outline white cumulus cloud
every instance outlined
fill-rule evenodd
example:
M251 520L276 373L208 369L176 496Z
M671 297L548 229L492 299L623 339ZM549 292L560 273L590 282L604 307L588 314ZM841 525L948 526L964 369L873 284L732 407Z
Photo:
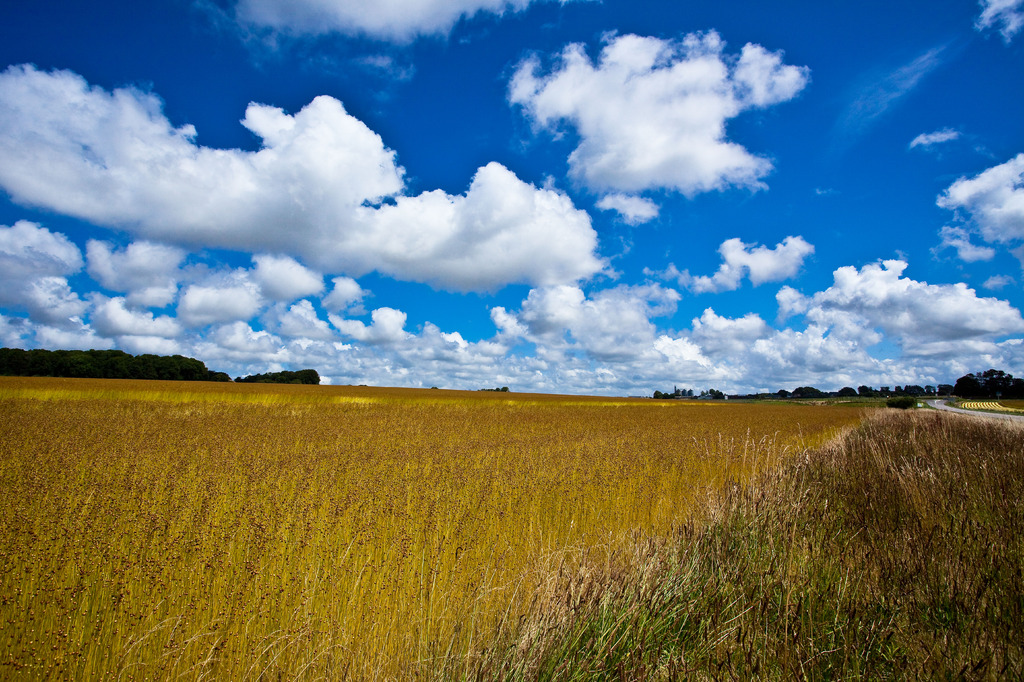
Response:
M0 77L0 183L17 200L103 224L122 227L149 239L203 246L262 248L268 251L284 251L291 243L317 237L324 218L349 216L355 206L393 194L402 188L402 172L378 135L346 112L340 101L320 96L293 116L266 105L250 104L242 124L263 140L259 152L214 149L195 145L192 126L174 128L165 117L158 97L132 89L101 90L69 71L44 72L25 65L9 67Z
M82 253L64 234L52 232L46 228L28 221L18 221L12 226L0 226L0 276L4 290L22 280L43 276L60 276L73 274L81 269L83 265Z
M292 338L317 339L330 339L335 337L327 322L319 317L311 302L304 299L283 310L283 306L274 309L270 316L276 320L276 331L282 336Z
M809 319L820 324L833 325L843 321L852 328L878 329L910 350L931 342L977 339L985 340L1024 331L1024 322L1019 311L1004 300L978 297L974 290L961 283L949 285L934 285L901 276L907 266L906 261L890 260L882 263L868 264L859 269L852 266L841 267L834 272L834 282L832 286L809 297L802 297L786 286L779 295L780 309L783 315L803 312Z
M240 272L217 274L208 281L190 285L183 291L177 306L177 315L182 322L191 327L200 327L212 324L248 320L254 317L264 306L264 300L260 294L259 286L248 278L248 273Z
M1024 154L1019 154L1013 159L988 169L972 178L963 177L954 182L936 201L940 207L952 210L962 210L969 216L986 242L1004 243L1024 240Z
M555 66L545 73L540 58L531 57L519 64L509 85L509 101L522 107L537 127L552 129L564 121L575 129L581 140L569 158L571 176L595 190L633 193L656 188L674 189L689 196L732 186L763 188L762 178L773 169L770 160L753 154L726 137L726 122L747 110L770 106L793 98L808 84L808 68L784 65L781 52L770 52L758 45L746 44L738 56L724 54L725 45L717 33L711 32L670 40L630 35L608 37L595 65L581 44L570 44L558 55Z
M394 277L448 288L490 290L512 282L542 285L575 281L598 273L605 265L594 253L598 241L587 214L575 208L566 194L526 184L498 163L480 168L465 195L452 196L440 191L405 197L404 172L379 135L348 113L340 101L321 95L293 115L268 105L250 104L241 123L263 141L258 152L197 146L193 126L174 127L165 117L158 97L133 89L102 90L69 71L44 72L23 64L0 72L0 185L16 201L127 231L143 239L181 246L225 248L297 259L321 272L359 276L375 269ZM303 285L293 291L312 293Z
M343 334L364 343L372 345L392 345L410 338L410 334L403 329L408 315L402 311L387 307L383 307L371 311L371 324L367 325L358 320L346 319L336 315L329 315L330 322Z
M615 193L600 198L596 205L600 210L615 210L627 224L636 225L648 222L659 215L659 206L652 200L638 196Z
M65 236L28 221L18 221L12 226L0 226L0 304L27 311L33 320L65 329L79 327L87 305L71 288L66 277L80 271L84 263L80 250Z
M696 293L731 291L738 289L744 276L755 286L768 282L774 282L794 277L799 271L805 259L814 252L814 247L800 236L789 236L773 248L762 245L748 244L737 238L728 239L720 245L719 249L723 262L713 276L692 276L687 272L680 273L679 280L681 285Z
M588 213L575 208L568 196L551 189L540 189L524 182L501 164L493 162L479 169L465 195L453 196L438 190L411 197L399 197L394 205L385 205L373 211L368 230L353 239L355 251L367 257L361 262L353 261L351 271L362 272L371 269L397 277L426 282L442 288L460 290L488 290L512 282L546 285L585 279L605 268L605 263L594 254L598 241Z
M328 309L335 312L343 312L358 308L367 293L355 280L349 277L337 277L332 279L333 288L322 300L322 304Z
M177 295L179 268L187 253L180 248L143 241L132 243L122 250L118 250L108 243L91 239L87 244L88 273L105 288L118 292L126 293L126 301L131 305L147 307L162 307L171 303Z
M256 266L252 278L260 285L262 293L269 298L287 302L302 297L321 293L324 288L323 277L288 256L278 256L262 254L252 257Z
M238 0L235 16L243 23L295 35L320 35L332 32L347 34L364 35L383 40L406 42L418 36L431 35L446 35L460 19L470 17L483 12L501 15L507 11L518 11L529 5L531 0L381 0L374 2L353 2L349 0Z
M141 312L129 310L126 306L126 298L118 297L108 299L96 296L94 302L94 308L90 317L93 328L104 336L140 336L166 338L173 338L182 334L182 327L174 318L164 315L156 317L150 312Z
M649 318L673 314L680 296L677 291L656 285L622 286L600 291L589 297L578 287L563 285L532 290L513 320L502 319L508 314L503 308L498 312L492 311L492 318L508 332L514 329L525 332L524 336L553 358L564 351L578 349L595 358L605 360L637 359L651 350L657 330Z
M946 247L955 249L959 258L966 262L972 262L990 260L995 256L995 250L990 247L977 245L972 242L970 233L965 228L954 226L944 226L940 231L941 243L935 251L940 251Z
M64 329L78 328L82 323L82 318L89 305L70 286L66 278L60 277L41 277L29 281L19 293L23 298L20 306L27 310L33 320Z

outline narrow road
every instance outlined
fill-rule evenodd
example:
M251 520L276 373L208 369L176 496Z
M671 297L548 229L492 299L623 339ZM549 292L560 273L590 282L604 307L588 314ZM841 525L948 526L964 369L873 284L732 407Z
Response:
M948 405L945 400L936 399L927 401L930 406L936 409L981 417L988 417L1020 422L1024 422L1024 415L1012 414L1005 414L961 409Z

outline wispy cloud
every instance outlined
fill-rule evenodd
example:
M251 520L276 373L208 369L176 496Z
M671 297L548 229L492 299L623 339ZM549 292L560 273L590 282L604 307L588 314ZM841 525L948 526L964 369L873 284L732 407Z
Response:
M984 30L1000 24L999 30L1005 42L1009 43L1013 37L1024 25L1024 0L982 0L981 5L983 10L976 23L977 30Z
M910 150L916 147L922 147L927 149L935 145L956 140L961 136L960 132L954 129L948 128L929 133L923 133L915 137L909 145Z
M880 76L871 77L866 84L860 86L838 120L836 128L835 143L840 150L844 149L868 131L872 126L918 86L926 76L943 64L947 46L943 45L928 50L908 63Z

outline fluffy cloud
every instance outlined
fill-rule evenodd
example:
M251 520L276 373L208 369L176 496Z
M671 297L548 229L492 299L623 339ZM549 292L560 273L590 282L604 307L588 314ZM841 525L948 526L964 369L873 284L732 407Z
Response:
M320 35L331 32L365 35L379 39L404 42L422 35L446 35L460 19L484 12L500 15L509 10L520 10L529 5L531 0L386 0L371 3L340 0L238 0L235 16L243 23L296 35Z
M383 307L371 311L371 325L366 325L358 320L345 319L335 315L329 315L330 322L343 334L359 341L372 345L392 345L410 338L410 334L403 329L408 315L402 311L387 307Z
M215 247L296 257L321 271L359 276L375 269L394 277L450 288L490 290L514 282L542 285L575 281L598 273L604 265L594 254L598 240L586 213L576 209L566 195L524 183L498 163L481 167L465 195L454 196L438 191L404 197L404 172L381 138L331 97L320 96L293 115L266 105L250 104L241 123L263 141L258 152L198 146L192 126L172 127L155 96L128 88L106 92L67 70L47 73L25 65L10 67L0 75L0 184L15 200L134 233L144 239L193 247ZM277 284L277 295L313 293L304 285Z
M186 255L185 251L179 248L143 241L129 244L125 249L118 251L106 242L91 239L87 244L88 273L104 287L113 291L127 293L126 299L129 304L146 307L162 307L171 303L177 295L179 268Z
M595 65L580 44L568 45L558 57L555 67L543 74L540 58L532 57L519 64L509 86L509 101L521 105L537 127L551 129L563 121L573 125L581 140L569 158L571 176L595 190L633 193L656 188L674 189L689 196L732 186L763 188L762 178L772 169L771 162L726 139L726 122L745 111L793 99L808 82L808 69L783 64L781 52L770 52L755 44L746 44L738 57L724 55L724 43L715 32L668 40L630 35L609 37Z
M948 247L955 249L959 258L966 262L972 262L990 260L995 256L995 250L989 247L977 245L971 242L970 233L962 227L950 226L944 226L940 231L941 243L935 251L940 251Z
M80 319L88 305L71 288L66 277L81 270L83 262L80 250L63 235L27 221L19 221L12 226L0 226L0 304L27 311L34 320L65 329L76 328L81 325Z
M322 299L322 304L329 310L336 312L343 312L351 310L356 313L361 306L361 301L367 294L354 279L347 277L332 278L333 287L330 293Z
M717 357L735 357L756 341L769 337L771 329L764 320L754 313L750 313L738 319L730 319L717 315L712 308L707 308L700 317L692 320L692 338L706 348Z
M938 198L937 203L942 208L965 211L969 216L985 241L1003 243L1024 240L1024 154L1019 154L1011 160L988 169L972 178L959 178Z
M596 205L600 210L613 210L619 213L623 220L630 225L635 225L645 223L657 217L659 213L659 206L654 202L643 197L614 193L601 198Z
M656 330L649 318L673 314L680 296L675 290L653 285L639 286L621 286L599 292L588 298L579 287L561 286L532 290L513 321L502 319L508 312L498 307L492 311L492 319L503 321L505 331L522 330L526 339L538 345L538 351L556 359L563 351L578 349L599 360L639 359L644 353L650 351Z
M285 310L281 307L274 309L268 317L274 320L277 332L284 337L310 339L333 339L335 335L330 329L326 321L320 319L311 302L307 300L301 300Z
M33 330L35 344L40 347L50 349L76 349L80 350L99 349L111 349L115 343L111 340L98 336L90 326L77 319L58 327L45 325L35 326Z
M77 293L72 290L67 280L62 277L40 277L27 283L22 290L22 307L27 310L32 319L66 330L80 327L81 319L88 307L87 302L81 299Z
M176 320L166 315L154 317L153 313L132 311L127 308L125 299L121 297L106 299L102 297L96 297L91 317L92 326L103 336L144 336L164 338L173 338L182 334L182 327Z
M977 26L980 31L999 25L999 29L1005 41L1009 42L1012 38L1024 25L1024 0L981 0L982 12L977 21Z
M62 234L51 232L38 224L27 221L18 221L12 226L0 226L0 276L4 285L0 289L8 289L21 281L42 276L60 276L73 274L82 268L83 262L80 250Z
M214 328L206 339L196 344L195 349L196 356L201 358L209 364L220 361L232 364L237 373L247 373L247 367L270 367L271 371L283 369L285 364L291 359L284 344L280 338L264 330L256 331L246 322L239 321ZM239 370L246 367L246 371Z
M1024 322L1019 311L1003 300L978 297L975 291L962 283L950 285L933 285L901 276L907 265L904 261L892 260L877 264L866 265L859 270L849 265L835 270L833 285L826 290L804 298L786 286L778 297L782 315L802 313L809 319L819 324L828 325L844 321L852 328L880 329L891 339L903 344L905 351L913 352L916 347L933 341L986 340L1002 335L1024 332Z
M249 279L247 273L236 272L217 276L209 282L187 286L182 294L177 307L178 318L188 326L197 327L218 323L249 320L255 316L264 305L258 286Z
M200 358L212 368L237 375L313 366L334 382L473 388L506 384L518 390L636 394L672 386L747 391L814 385L828 389L843 385L947 382L964 373L986 366L1018 367L1024 358L1024 317L1006 301L982 297L964 284L932 285L905 277L906 262L896 261L836 269L832 287L805 295L788 286L777 292L781 320L773 326L753 312L730 318L708 308L681 329L670 329L682 297L676 290L655 284L589 290L567 284L533 288L516 309L491 308L496 334L478 341L426 321L418 331L406 331L407 313L387 306L372 311L368 321L354 319L366 293L352 278L334 277L332 291L323 297L330 325L320 317L325 311L306 298L292 304L267 299L257 279L262 260L250 270L208 271L198 266L182 270L183 288L175 318L133 308L127 296L108 297L98 292L79 294L66 277L82 267L82 256L67 238L29 223L0 233L0 249L13 271L25 277L14 307L28 312L28 318L0 314L0 339L9 346L62 348L122 348L131 352L180 353ZM787 271L784 242L773 249L743 245L723 249L723 261L755 281L769 281ZM126 285L136 281L131 273L119 273L116 263L148 263L147 251L99 244L91 247L89 267ZM998 287L1013 283L1007 278L992 278L985 286ZM303 273L278 256L286 271ZM113 272L102 266L113 261Z
M833 332L829 328L811 324L806 330L783 329L753 343L748 354L743 358L746 362L744 369L747 373L753 372L769 386L781 387L797 385L815 384L823 381L834 387L857 382L876 382L876 377L885 376L887 370L883 363L869 356L864 347L855 340Z
M253 260L256 265L252 278L260 285L262 293L271 299L283 301L292 301L298 298L321 293L324 289L323 278L320 274L308 269L290 257L267 255L254 255Z
M909 145L909 148L922 147L929 148L935 145L959 139L960 135L959 131L949 128L944 129L930 133L922 133L914 138Z
M11 66L0 77L0 182L17 201L49 208L101 224L123 227L150 239L203 246L262 248L268 251L285 251L292 243L317 236L317 220L351 215L353 207L394 194L402 188L401 170L379 136L346 112L340 101L320 96L293 116L273 107L251 103L241 123L264 141L259 152L211 149L194 144L194 127L174 128L163 115L161 102L153 95L127 88L108 92L88 85L82 77L68 71L42 72L31 66Z
M397 277L426 282L442 288L461 290L489 290L511 281L544 285L585 279L605 268L603 262L594 255L598 239L587 214L575 208L568 196L550 189L539 189L524 182L499 163L491 163L478 170L465 196L452 196L438 190L413 197L400 197L394 205L386 205L374 210L369 229L354 240L355 251L368 257L363 263L351 258L351 270L359 273L372 269Z
M748 277L754 286L769 282L779 281L794 277L799 271L806 257L814 252L814 247L799 236L789 236L773 248L762 245L746 244L737 238L728 239L720 245L719 250L724 262L713 276L692 276L687 272L678 273L672 266L666 274L671 275L678 274L680 284L697 293L730 291L738 289L744 276Z

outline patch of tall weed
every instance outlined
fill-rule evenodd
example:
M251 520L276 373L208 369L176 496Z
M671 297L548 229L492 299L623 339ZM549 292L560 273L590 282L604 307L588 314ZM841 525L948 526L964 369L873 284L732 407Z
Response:
M862 426L745 486L736 485L711 498L705 510L667 539L637 536L630 549L611 561L579 562L573 572L553 571L515 636L494 645L477 662L472 674L487 679L587 680L606 679L914 679L1020 679L1024 674L1024 577L1024 428L952 414L889 412L872 415Z

